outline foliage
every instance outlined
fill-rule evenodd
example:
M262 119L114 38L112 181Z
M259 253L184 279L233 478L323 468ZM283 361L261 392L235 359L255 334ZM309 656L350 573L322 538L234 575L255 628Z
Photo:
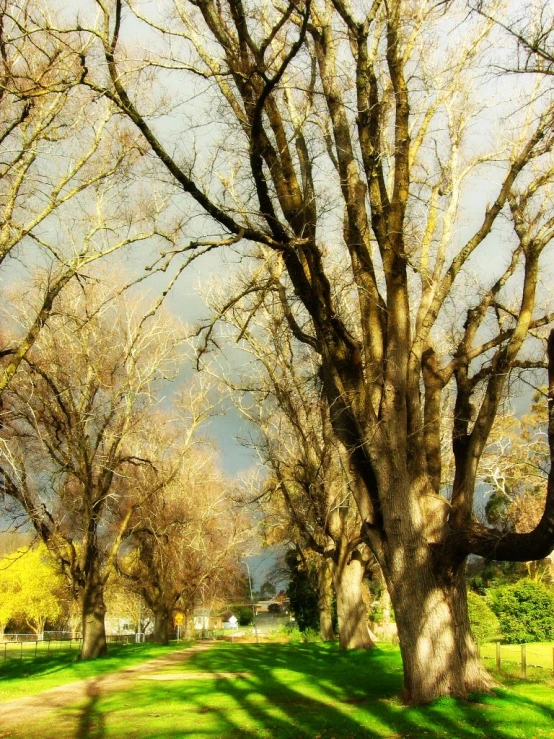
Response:
M161 200L147 209L140 205L139 147L135 136L108 99L101 99L81 84L80 43L74 34L56 34L52 3L39 0L2 0L0 11L0 69L2 106L0 113L0 201L2 205L0 224L0 272L4 294L16 280L24 283L24 300L12 297L5 307L9 313L10 336L0 338L0 354L5 360L0 367L0 397L56 307L58 298L68 284L87 278L91 264L133 244L157 239L162 229L158 218ZM13 258L15 254L24 268L13 271ZM135 168L135 181L129 177L129 168Z
M0 591L2 595L0 602L0 625L5 626L10 620L18 620L37 633L42 632L47 621L54 625L63 612L62 606L65 587L65 583L49 556L45 546L41 544L32 548L19 549L0 560Z
M238 622L240 626L250 626L253 622L253 612L251 607L240 607L237 612Z
M240 572L237 561L250 534L250 522L245 513L235 510L230 499L228 483L219 470L215 455L200 446L201 438L197 432L199 424L206 418L209 406L196 385L198 392L194 399L179 402L180 411L189 415L187 422L181 423L176 418L171 425L171 437L158 430L159 442L150 448L151 458L157 469L174 469L160 486L160 493L149 501L149 505L137 509L132 518L125 557L118 558L118 570L156 615L154 639L162 643L168 639L167 627L172 612L177 607L184 613L191 614L200 603L211 604L230 596Z
M475 638L483 642L488 641L499 635L500 629L500 625L497 617L490 607L486 598L470 591L468 593L468 610L472 633Z
M290 607L300 631L304 632L308 628L319 629L319 619L318 596L317 592L313 586L307 571L298 561L297 553L293 550L287 554L286 560L290 571L290 577L288 589L288 594L290 601Z
M479 558L474 558L468 563L467 570L467 578L468 586L475 592L480 595L484 595L492 588L514 583L525 577L527 573L523 564L518 562L504 562Z
M512 585L498 588L492 591L492 608L499 620L503 638L509 643L523 643L535 641L554 641L554 593L545 585L528 579L524 579Z

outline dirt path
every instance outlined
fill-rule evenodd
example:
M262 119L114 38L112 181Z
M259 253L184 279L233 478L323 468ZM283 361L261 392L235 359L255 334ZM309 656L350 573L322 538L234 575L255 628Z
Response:
M144 679L169 665L177 665L186 661L195 654L210 648L211 644L200 644L180 650L116 672L70 683L27 697L0 703L0 738L7 736L10 729L16 729L20 724L28 722L31 715L36 719L42 719L55 710L72 704L83 698L100 698L103 694L127 687L134 681L140 678Z

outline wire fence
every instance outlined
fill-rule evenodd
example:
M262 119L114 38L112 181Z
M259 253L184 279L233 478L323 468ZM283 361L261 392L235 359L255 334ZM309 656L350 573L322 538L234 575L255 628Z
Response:
M34 642L30 640L6 641L0 644L0 657L4 662L11 659L32 659L47 656L51 653L58 652L73 652L78 655L81 647L82 639L65 639L57 640L53 639L41 640L35 638Z
M46 632L42 634L4 634L3 639L0 643L0 660L5 662L11 659L33 659L50 655L52 653L63 653L72 652L77 655L81 651L82 639L81 633L75 632ZM106 635L107 644L134 644L137 640L135 634L125 634L123 635Z

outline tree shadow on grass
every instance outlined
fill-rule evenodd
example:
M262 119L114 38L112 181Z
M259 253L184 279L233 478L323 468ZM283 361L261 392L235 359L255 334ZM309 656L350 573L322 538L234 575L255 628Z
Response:
M240 679L207 681L198 679L179 682L142 682L124 696L112 696L104 708L119 713L122 699L132 707L138 735L155 739L183 736L206 737L248 737L277 736L281 739L307 737L383 737L392 735L406 737L437 737L514 739L525 736L553 737L554 712L547 702L533 701L509 691L471 703L445 698L425 707L404 707L398 698L402 684L402 671L398 654L393 650L376 650L365 653L346 653L325 645L305 645L294 647L279 645L236 645L197 654L187 663L186 670L204 672L249 672L251 677ZM143 734L140 718L149 707L156 708L158 719L149 719Z
M22 660L8 660L0 664L0 678L2 681L15 680L36 676L41 676L55 673L71 666L76 662L77 652L70 654L65 653L61 659L60 656L39 656L35 658L25 658Z
M102 739L106 736L105 727L105 719L103 711L100 708L100 703L102 696L101 688L99 680L94 680L87 684L86 693L86 701L79 711L77 729L75 735L75 739Z

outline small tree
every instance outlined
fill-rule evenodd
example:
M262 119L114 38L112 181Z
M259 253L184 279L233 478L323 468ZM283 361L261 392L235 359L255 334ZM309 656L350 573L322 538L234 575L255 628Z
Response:
M238 610L238 622L240 626L250 626L253 622L253 613L252 608L246 607L240 607Z
M527 579L514 584L494 590L492 594L492 608L499 620L503 637L509 643L521 643L537 641L554 641L554 593L544 584Z
M23 622L35 633L43 633L46 622L54 623L59 619L63 612L61 595L65 584L59 569L55 568L44 544L29 548L19 549L0 560L0 590L2 594L0 605L0 625L4 627L12 618Z

